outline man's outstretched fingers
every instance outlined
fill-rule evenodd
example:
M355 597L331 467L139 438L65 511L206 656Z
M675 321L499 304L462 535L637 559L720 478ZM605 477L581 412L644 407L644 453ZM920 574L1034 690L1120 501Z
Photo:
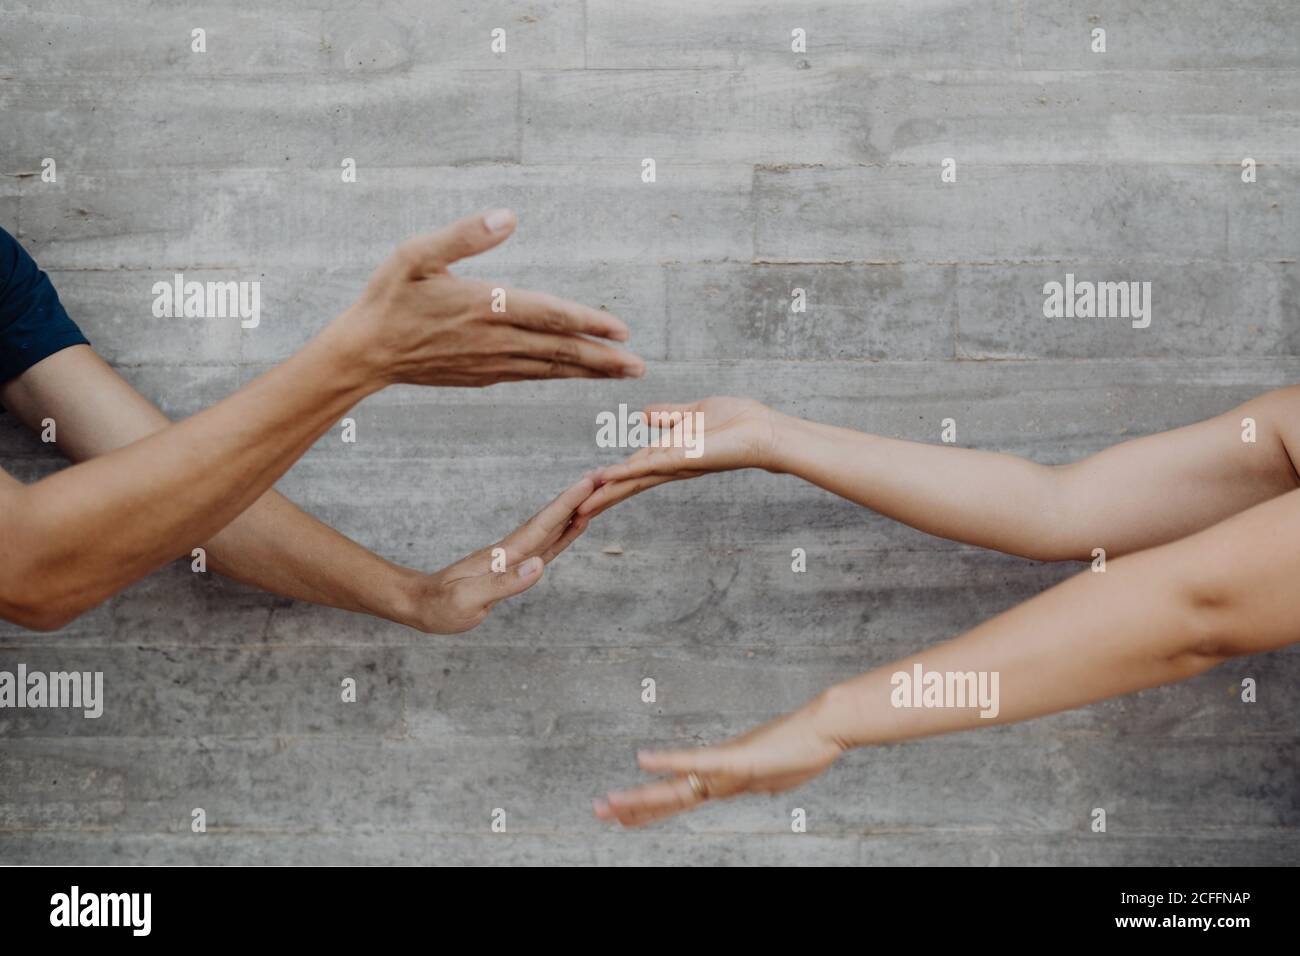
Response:
M605 379L622 376L575 364L527 358L512 357L507 360L498 376L500 382L579 378L590 379Z
M506 289L504 319L514 325L542 332L587 335L619 341L627 341L631 334L626 324L612 314L546 293L520 289Z
M489 250L504 241L514 230L516 223L515 213L507 209L495 209L482 214L465 217L439 230L411 238L399 247L397 259L407 268L411 276L427 275L444 269L455 262Z
M594 481L590 473L565 490L522 525L518 532L507 539L508 553L511 546L523 549L524 553L529 553L542 545L554 533L563 528L574 515L579 505L591 495L595 488Z
M540 581L543 575L544 563L539 557L534 556L501 572L491 572L475 580L484 605L489 607L506 598L522 593Z
M554 548L556 540L569 533L571 519L576 518L576 509L593 491L595 487L591 472L566 489L504 539L496 547L504 548L506 561L513 565L532 555ZM492 549L485 549L483 554L490 555ZM543 555L545 561L551 560ZM578 537L579 531L572 536Z
M588 524L588 518L575 516L558 540L548 548L542 556L543 561L548 563L565 550L584 532Z
M645 371L645 362L634 354L607 344L591 340L575 334L540 332L522 328L511 329L513 351L517 356L584 366L611 377L640 377Z

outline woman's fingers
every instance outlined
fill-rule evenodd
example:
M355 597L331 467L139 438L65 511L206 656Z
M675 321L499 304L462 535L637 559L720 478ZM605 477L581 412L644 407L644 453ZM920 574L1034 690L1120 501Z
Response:
M637 826L694 807L705 800L695 790L686 776L660 781L624 791L611 792L604 799L593 802L593 809L600 819L616 820L626 826Z
M643 412L652 422L660 417L674 414L681 416L698 410L699 403L654 403L644 407Z
M675 476L651 476L603 484L579 506L578 514L589 520L616 504L650 488L686 477L685 474Z
M749 787L750 775L738 771L738 758L733 748L710 747L691 750L638 753L638 763L646 772L674 774L671 779L657 781L621 791L612 791L603 798L593 801L593 810L598 818L608 821L617 821L626 826L640 826L696 806L710 799L730 797Z
M649 475L670 475L693 467L693 460L686 457L686 449L682 447L658 447L652 446L640 450L622 462L600 469L598 475L599 481L606 482Z
M640 469L644 467L649 456L650 448L641 448L622 461L615 464L598 468L595 473L597 480L602 483L621 478L633 477L633 473L640 473Z
M700 774L730 774L734 772L736 756L720 747L702 747L685 750L653 751L638 751L637 757L639 768L649 773L663 773L686 774L692 772Z

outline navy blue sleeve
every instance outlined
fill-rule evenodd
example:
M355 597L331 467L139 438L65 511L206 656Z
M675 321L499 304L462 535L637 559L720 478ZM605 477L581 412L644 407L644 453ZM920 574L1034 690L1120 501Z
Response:
M73 345L89 343L63 307L49 278L15 239L0 227L0 384L9 381L51 354Z

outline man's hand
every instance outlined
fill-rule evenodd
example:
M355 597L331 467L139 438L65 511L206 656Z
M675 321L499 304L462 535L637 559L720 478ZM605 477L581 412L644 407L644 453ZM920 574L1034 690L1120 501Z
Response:
M689 404L656 404L645 407L643 414L651 427L669 430L673 437L672 447L650 447L639 450L623 462L599 470L595 475L600 487L579 509L579 514L589 518L640 492L664 483L721 471L753 467L772 469L774 463L778 413L755 400L727 397L716 397ZM689 458L683 441L677 441L676 431L683 427L683 416L694 416L691 421L701 423L694 435L702 454Z
M820 727L817 715L820 703L815 701L796 711L760 726L749 733L719 745L686 750L651 752L643 751L638 754L639 767L648 773L671 774L673 778L611 793L593 802L593 812L604 822L616 821L627 827L644 825L692 808L710 799L726 798L745 793L779 793L802 784L824 772L846 748Z
M440 386L481 387L508 381L556 378L610 378L641 377L645 363L632 353L586 337L627 341L629 328L611 314L543 293L499 287L454 276L447 268L457 261L487 251L504 241L514 230L516 219L509 210L496 210L483 215L467 217L439 231L408 240L374 273L359 300L322 334L346 341L350 350L381 382Z
M409 241L375 273L360 299L299 351L216 405L170 427L154 410L120 423L107 411L108 431L74 424L105 399L50 401L38 379L60 380L57 371L91 352L79 345L49 356L3 387L7 406L24 405L24 420L40 422L57 403L60 441L74 458L92 458L28 486L0 476L0 617L40 630L56 629L159 566L219 536L212 567L268 589L348 609L384 614L390 565L305 515L280 496L266 494L271 485L347 410L392 382L477 387L505 381L543 378L640 376L645 364L632 354L586 336L625 341L628 328L609 314L545 295L462 280L447 273L450 263L496 246L514 230L514 215L500 209ZM235 520L254 504L260 510L247 521ZM278 516L278 525L265 525L267 515Z
M544 566L569 546L585 529L587 520L576 515L576 508L595 489L592 478L587 476L568 489L507 537L433 574L412 573L407 589L409 607L402 616L404 622L427 633L447 634L464 632L480 624L500 600L523 592L541 580ZM494 562L505 570L493 570Z

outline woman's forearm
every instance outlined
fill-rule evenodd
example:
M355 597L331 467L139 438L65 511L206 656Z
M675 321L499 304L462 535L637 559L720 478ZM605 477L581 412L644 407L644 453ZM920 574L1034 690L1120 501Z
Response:
M1054 511L1060 508L1059 486L1051 469L1020 458L985 451L885 438L848 429L782 416L776 438L777 470L792 474L886 516L938 536L1025 556L1049 558L1063 556Z
M1296 487L1296 475L1272 421L1280 414L1300 414L1300 396L1275 391L1233 411L1198 424L1125 442L1074 464L1048 467L1009 455L966 448L890 439L778 415L772 441L773 470L791 473L885 515L934 535L1041 560L1088 560L1098 548L1113 557L1174 541ZM1250 415L1256 420L1255 441L1243 442L1241 420Z
M1193 676L1234 655L1269 650L1300 639L1300 592L1294 586L1300 565L1294 543L1300 533L1300 494L1299 490L1266 503L1189 538L1108 563L1106 572L1086 571L979 626L959 638L849 680L810 705L823 732L846 746L877 744L1030 719ZM996 689L995 700L965 699L963 707L948 687ZM931 698L945 706L926 705L925 682L932 682ZM921 691L913 688L919 667Z

